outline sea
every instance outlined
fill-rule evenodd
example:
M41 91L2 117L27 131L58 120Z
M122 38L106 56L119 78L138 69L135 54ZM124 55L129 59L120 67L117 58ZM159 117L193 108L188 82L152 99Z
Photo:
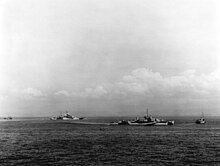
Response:
M29 165L33 166L38 165L51 165L55 166L72 165L90 165L99 166L106 165L129 165L127 166L146 165L220 165L220 117L206 117L207 124L195 124L196 117L164 117L164 119L171 120L175 120L175 125L171 126L126 126L108 125L110 122L125 119L129 119L129 117L91 117L79 122L73 121L54 121L44 118L15 118L12 120L0 120L0 166L13 165Z

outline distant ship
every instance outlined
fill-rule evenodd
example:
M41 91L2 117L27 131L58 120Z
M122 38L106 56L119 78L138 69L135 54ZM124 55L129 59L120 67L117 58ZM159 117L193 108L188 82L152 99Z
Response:
M195 123L198 124L205 124L206 122L204 118L204 116L202 112L202 117L201 118L196 120Z
M76 117L71 115L70 113L66 112L63 116L62 114L59 116L50 118L50 120L82 120L86 118L84 117Z
M4 120L10 120L14 119L10 116L6 117L4 117Z
M168 121L161 119L156 119L157 121L155 125L157 126L161 126L174 125L175 123L175 121L174 120L170 121Z
M125 125L140 126L151 126L156 125L154 126L159 126L174 125L174 121L167 121L162 119L156 118L151 117L153 116L148 116L148 108L147 111L147 115L143 117L145 118L141 119L138 117L134 120L127 120L129 121L124 120L117 122L119 123L114 122L111 124Z
M155 125L156 123L155 117L154 119L152 116L145 116L144 119L140 119L138 116L135 120L129 121L128 120L128 124L131 125L147 126Z
M140 119L138 116L135 120L127 120L129 121L124 120L120 121L117 123L113 122L112 124L125 125L140 126L151 126L156 124L156 120L155 122L151 117L146 118L145 116L144 119Z

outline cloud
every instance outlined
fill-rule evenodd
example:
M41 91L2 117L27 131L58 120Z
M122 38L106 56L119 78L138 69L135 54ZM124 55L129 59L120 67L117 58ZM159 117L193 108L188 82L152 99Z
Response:
M26 95L33 97L40 97L45 96L40 90L32 88L29 88L22 90L22 92L25 96Z
M62 90L54 93L55 95L59 95L66 96L66 97L70 96L69 92L66 91L66 90Z
M81 92L80 96L83 97L91 97L95 98L100 97L107 94L108 93L106 89L102 86L97 86L94 88L85 88L83 92Z
M9 97L6 95L0 95L0 102L3 101L4 101Z
M167 98L180 98L185 99L194 98L209 98L216 97L220 96L220 70L217 70L211 73L207 74L199 74L194 70L187 70L178 74L171 76L163 76L161 73L152 71L151 69L145 68L137 68L127 75L124 75L121 79L121 81L110 84L98 85L95 87L91 87L85 88L81 91L68 92L64 90L53 93L56 95L62 95L71 97L92 98L99 98L105 96L114 99L122 97L126 98L128 97L132 98L135 94L136 97L137 95L143 98L147 97L150 98L159 98L163 97Z
M143 68L139 68L132 71L130 75L123 76L122 81L118 82L117 85L118 90L127 95L130 93L142 95L154 96L161 96L184 97L209 97L214 94L216 95L220 95L220 87L217 85L220 85L220 70L217 70L211 73L207 74L196 74L196 70L188 70L177 75L164 77L160 73L151 71L153 70Z
M102 97L104 95L108 94L108 91L103 86L99 85L95 87L88 87L81 90L69 91L63 90L55 92L54 95L59 96L74 97L79 98L77 97L82 98L95 98Z
M45 94L39 89L34 88L18 89L13 89L1 96L0 97L0 102L3 107L7 108L31 107L35 106L36 110L40 107L53 108L53 109L64 108L71 102L72 107L82 111L91 109L94 112L98 110L104 114L108 114L108 111L114 110L113 112L132 114L143 111L147 107L153 109L157 113L163 115L173 115L176 111L176 115L181 114L191 114L193 110L199 111L203 111L211 109L217 113L220 107L219 103L220 97L220 70L216 70L210 73L202 74L197 73L195 70L187 70L171 76L165 76L158 72L154 72L153 70L145 68L138 68L123 76L118 82L111 83L99 84L93 87L87 87L83 89L65 90L56 91L50 94L49 93ZM60 97L53 97L55 96L62 96Z
M162 77L158 72L155 73L151 70L144 68L140 68L133 70L130 75L127 75L123 76L122 81L118 83L118 86L124 90L126 90L130 92L138 93L142 94L148 92L153 87L157 86L159 87L161 83L163 78Z
M46 97L46 94L45 94L39 90L34 88L27 88L25 89L11 89L8 93L8 97L14 97L22 99L30 99L35 98Z

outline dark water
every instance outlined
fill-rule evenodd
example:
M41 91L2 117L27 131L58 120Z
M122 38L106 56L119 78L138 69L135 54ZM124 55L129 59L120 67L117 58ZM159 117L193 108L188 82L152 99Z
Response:
M173 118L177 123L173 126L120 126L96 125L74 124L70 122L49 121L44 119L26 120L0 121L0 165L220 165L220 118L211 118L207 119L208 122L204 125L198 125L194 124L194 118L184 117L180 118ZM91 122L111 122L114 118L101 118L97 119L94 118L85 120Z

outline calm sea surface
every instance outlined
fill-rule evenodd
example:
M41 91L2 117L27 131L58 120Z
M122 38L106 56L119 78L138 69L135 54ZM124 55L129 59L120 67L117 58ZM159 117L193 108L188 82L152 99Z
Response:
M178 118L174 117L168 120L174 119L176 123L174 126L112 126L100 124L76 124L72 122L56 121L50 121L45 118L25 119L15 119L11 121L0 120L0 165L89 165L220 165L220 118L206 118L208 122L204 125L198 125L194 123L195 118L185 117ZM117 121L123 118L89 118L84 122L90 122L99 123Z

